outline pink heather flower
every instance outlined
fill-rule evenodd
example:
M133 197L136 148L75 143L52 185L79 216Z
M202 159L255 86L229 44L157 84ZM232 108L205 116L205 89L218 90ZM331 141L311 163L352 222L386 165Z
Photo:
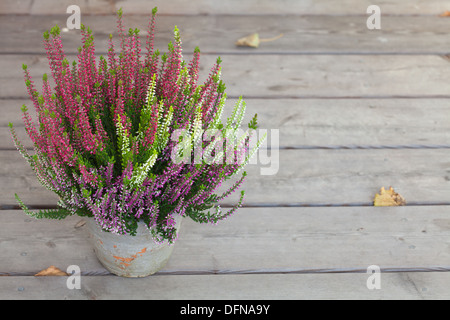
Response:
M119 44L115 44L111 34L109 39L107 56L95 59L94 33L86 26L81 27L81 44L76 60L70 63L65 55L58 26L44 33L44 43L53 82L44 75L41 95L36 89L27 67L23 65L26 88L36 111L37 121L33 120L26 106L22 107L24 126L34 145L35 155L30 156L18 139L11 124L11 132L14 142L21 153L28 161L42 185L57 194L60 199L57 211L44 211L37 215L58 218L73 214L92 216L105 231L121 234L135 234L137 221L144 221L158 241L175 241L177 234L175 227L175 215L181 215L199 222L216 223L234 213L242 204L243 192L238 203L226 213L222 213L219 202L241 187L246 173L222 195L214 194L223 182L241 169L240 164L249 148L248 138L230 152L236 159L231 163L214 164L200 163L176 163L170 160L177 142L169 140L175 129L192 129L194 121L200 121L203 130L213 123L220 130L221 123L215 123L225 95L225 86L220 80L220 59L214 64L205 82L199 86L199 69L200 51L197 47L189 64L183 60L180 33L175 26L174 42L169 44L168 51L162 55L154 47L156 8L148 24L148 33L143 54L138 29L125 30L120 9L117 21ZM146 101L152 83L156 83L151 101ZM200 143L200 156L208 145ZM255 117L249 126L256 127ZM22 207L27 211L26 206L17 198Z

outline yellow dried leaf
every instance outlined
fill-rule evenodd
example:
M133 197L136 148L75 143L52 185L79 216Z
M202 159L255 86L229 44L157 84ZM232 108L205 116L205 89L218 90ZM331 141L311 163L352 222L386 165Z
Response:
M252 34L242 38L238 39L235 44L238 46L244 46L257 48L261 42L269 42L274 41L284 36L281 34L273 38L261 39L260 38L258 33L254 33Z
M69 275L65 272L59 269L54 266L50 266L50 267L39 272L40 273L35 274L35 276L67 276Z
M399 194L395 192L393 188L391 186L387 191L383 186L380 190L380 193L375 195L374 202L374 206L401 206L406 204L406 202L404 198Z
M245 46L257 48L258 47L260 42L258 33L254 33L252 34L242 38L238 39L235 44L238 46Z

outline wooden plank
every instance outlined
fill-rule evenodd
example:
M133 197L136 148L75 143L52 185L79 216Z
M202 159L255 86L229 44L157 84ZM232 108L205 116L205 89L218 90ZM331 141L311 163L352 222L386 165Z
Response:
M168 42L173 40L173 29L176 24L181 32L184 52L191 53L197 45L203 53L216 54L265 54L269 53L310 54L316 53L321 54L359 54L390 53L421 54L425 53L446 55L449 51L447 41L448 19L432 16L383 16L382 29L374 31L367 28L365 19L358 16L285 16L281 19L279 15L259 16L224 15L216 16L180 16L159 16L157 20L157 31L155 39L155 47L165 51ZM4 39L0 53L45 53L42 34L56 24L63 28L66 24L67 14L56 16L4 16L0 23L0 36ZM83 16L82 23L94 30L96 53L107 55L108 41L110 32L117 37L116 17L112 15L106 16ZM275 41L261 43L258 49L237 47L235 40L257 31L262 39L272 38L282 34L284 35ZM77 48L81 45L80 32L76 30L62 33L66 54L78 54ZM130 15L124 18L125 27L140 28L144 43L149 17Z
M259 164L249 164L246 169L248 176L242 188L246 191L245 205L341 205L345 204L358 205L371 205L374 196L382 186L395 188L411 204L448 203L448 195L450 191L450 183L448 161L450 154L450 149L400 149L396 150L384 149L344 150L281 150L270 158L267 157L267 150L261 149L256 159ZM57 196L42 187L25 161L16 150L0 152L0 176L2 180L0 187L0 205L15 205L14 193L19 193L25 203L32 205L56 205ZM237 201L237 194L225 199L223 204L231 205ZM226 190L224 185L218 192ZM228 181L227 186L231 186L232 181Z
M36 119L36 114L32 105L31 101L27 98L28 99L0 99L0 106L1 114L0 127L7 127L9 122L11 122L17 127L23 126L22 113L20 109L23 104L27 105L30 112L33 118ZM4 134L0 139L0 140L4 140Z
M450 291L448 287L450 280L450 272L440 273L387 273L381 275L381 290L369 290L366 285L368 274L335 274L313 275L309 274L249 275L218 275L154 276L138 279L130 279L111 276L85 276L81 278L81 290L69 290L66 285L67 277L0 277L0 299L5 300L112 300L131 299L136 300L232 300L267 300L264 305L270 305L268 315L278 315L286 313L292 305L273 305L269 300L316 300L320 299L359 300L445 300L450 298ZM225 313L225 301L222 308L216 308L213 317ZM171 314L178 315L181 311L181 307L168 310Z
M226 274L365 272L369 265L378 265L383 271L435 271L450 270L449 234L450 229L449 206L420 206L416 207L390 207L286 208L242 208L232 217L215 225L197 223L185 218L170 261L159 275ZM75 216L60 221L31 219L20 210L2 210L0 217L1 224L0 247L3 256L0 262L0 274L21 275L32 275L52 264L64 270L70 265L78 265L83 275L105 274L105 269L101 266L88 242L87 229L83 226L79 227L78 223L82 218Z
M66 0L55 2L45 0L41 1L27 0L5 0L0 3L0 14L16 14L20 15L39 14L65 14L69 5L78 5L80 8L83 15L88 14L97 14L114 13L117 11L110 1L106 0L100 0L88 1L78 0L70 1Z
M449 66L447 59L435 56L385 56L381 55L355 56L317 55L309 56L285 55L231 55L223 58L222 69L223 80L226 84L229 97L238 97L242 95L246 98L254 97L261 98L310 98L387 97L446 96L450 95L450 89L447 84L450 80L450 74L441 71ZM26 90L21 67L23 63L27 64L38 88L41 87L43 73L49 72L47 65L46 57L31 55L11 55L5 54L0 61L0 68L5 71L0 78L0 98L26 98ZM215 62L217 56L205 55L201 59L201 70L200 79L205 79L211 67ZM75 59L74 55L68 57L69 62Z
M247 99L247 112L249 116L257 113L260 128L273 129L279 129L279 143L281 147L342 145L420 145L447 144L450 140L450 110L446 99L344 99L340 100L310 99Z
M244 202L248 205L273 204L354 204L371 205L375 194L381 186L387 187L391 186L404 196L408 203L447 203L450 184L447 180L449 149L433 150L420 149L414 150L403 149L397 150L381 149L383 150L280 150L278 163L275 156L266 165L262 164L264 160L258 158L260 165L249 165L247 172L250 178L246 181L245 188L248 199ZM258 157L264 154L264 150L260 150Z
M42 220L37 220L26 215L20 211L5 211L1 211L2 231L0 246L5 259L0 269L6 270L0 272L15 273L28 273L32 275L52 265L54 265L64 270L71 264L79 265L84 271L89 270L105 270L95 256L92 249L88 244L86 231L82 228L76 227L76 224L82 220L80 217L71 217L62 221ZM11 228L16 231L11 234L7 229Z
M279 146L284 147L313 146L348 146L353 145L372 146L397 146L448 145L450 138L450 112L447 99L341 99L332 101L324 99L247 99L246 117L244 121L244 126L254 114L258 113L258 121L261 129L279 129ZM32 142L26 134L21 117L20 105L26 104L33 113L33 107L28 100L23 99L13 100L0 100L0 109L3 115L0 121L0 149L10 149L14 147L7 124L12 122L21 141L28 147L32 148ZM224 113L223 120L230 114L237 99L228 99Z
M173 12L179 14L273 14L330 14L334 15L339 14L359 14L366 15L367 8L371 3L352 0L347 0L336 2L332 0L306 1L287 0L277 1L265 1L263 2L255 0L245 1L234 0L221 2L210 0L204 0L196 3L196 6L192 6L181 0L175 3L168 3L163 1L155 2L162 12ZM448 9L442 1L432 0L425 3L419 0L403 0L397 1L393 0L389 0L380 5L382 12L393 14L439 14ZM122 7L125 12L136 13L141 13L149 10L147 2L143 0L132 1L128 0L122 0L115 5L118 7Z
M278 2L250 0L245 1L231 0L219 2L212 0L197 0L194 4L181 0L174 0L169 2L161 0L153 0L150 5L147 0L130 0L114 1L100 0L92 1L70 0L61 0L56 3L52 1L44 0L37 1L27 0L16 1L12 0L3 0L0 6L0 14L64 14L68 6L75 4L79 6L83 15L102 14L114 13L120 6L127 14L149 14L154 6L158 7L160 12L164 14L173 14L177 15L194 14L284 14L312 15L317 14L327 14L332 15L353 14L366 15L367 7L372 3L363 1L347 0L336 2L331 0L309 1L283 0ZM429 0L425 2L418 0L386 0L379 4L382 14L440 14L448 9L445 2L440 0Z

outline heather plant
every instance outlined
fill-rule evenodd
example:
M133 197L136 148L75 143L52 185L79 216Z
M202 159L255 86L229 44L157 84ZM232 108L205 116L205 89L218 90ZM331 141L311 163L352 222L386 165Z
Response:
M78 50L77 60L70 63L64 53L58 25L44 33L44 42L52 77L44 74L41 94L37 89L31 77L27 66L23 65L25 83L37 117L36 126L26 105L21 107L26 131L34 145L34 153L30 154L17 137L14 127L10 122L11 133L16 147L32 168L41 184L59 196L56 209L30 211L16 193L17 201L26 213L37 218L61 219L74 214L93 217L103 230L120 234L135 234L138 221L144 221L158 241L175 241L176 235L174 216L181 215L202 223L215 223L233 214L242 204L244 194L242 190L236 205L224 213L218 203L240 188L247 174L242 170L261 142L249 143L257 127L256 114L248 125L248 129L243 135L237 136L245 111L245 103L240 97L226 123L222 123L222 113L226 100L225 85L220 78L221 60L217 59L204 83L198 83L200 50L196 48L189 63L183 60L179 28L174 28L174 41L169 43L167 52L162 54L154 48L156 7L149 22L145 51L141 51L141 41L138 28L125 32L122 19L122 10L117 11L118 44L110 37L107 57L95 57L94 37L91 28L81 26L82 45ZM204 154L201 161L173 161L173 155L179 155L188 149L188 158L194 157L194 152ZM222 183L234 176L238 177L224 193L216 194ZM210 130L220 132L215 139L204 141L202 133ZM185 133L182 139L173 133L180 131ZM207 154L214 161L205 161Z

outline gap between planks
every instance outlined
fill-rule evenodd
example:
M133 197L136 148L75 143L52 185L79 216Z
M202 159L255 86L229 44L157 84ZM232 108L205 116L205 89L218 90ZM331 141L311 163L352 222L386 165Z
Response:
M352 273L356 274L363 273L367 273L367 269L355 268L332 268L324 269L281 268L277 269L239 269L217 270L161 270L151 276L164 276L197 275L243 275L260 274L264 275L277 274L333 274ZM440 272L450 272L450 265L448 266L401 267L386 267L380 268L380 273L407 273ZM2 276L25 277L34 276L42 270L35 270L37 271L23 272L0 272L0 277ZM113 276L115 275L106 270L98 270L96 271L81 271L80 276Z
M341 52L336 51L300 52L291 51L279 52L275 51L253 52L243 52L209 51L201 51L201 54L205 56L228 56L253 55L257 56L268 55L293 56L320 56L324 55L339 56L406 56L439 56L444 58L450 54L450 48L449 50L438 52L428 52L424 51L414 52L366 52L359 51ZM15 51L2 51L0 55L22 55L43 56L47 56L44 53L27 51L23 52ZM107 52L99 51L95 53L104 56L108 54Z
M374 207L373 202L343 203L310 203L304 202L306 203L251 203L243 204L241 208L311 208L330 207L328 208L337 207ZM410 201L403 206L407 207L411 207L442 206L450 206L450 202L431 202L423 201L419 202L415 201ZM38 210L57 209L57 206L53 204L46 205L34 204L27 204L28 209L33 210ZM0 210L22 210L19 205L0 204ZM221 205L221 207L226 208L231 208L234 206L226 203Z
M301 95L285 95L281 96L274 95L266 96L260 95L256 96L250 95L245 95L244 99L247 100L251 99L272 100L278 100L282 99L291 100L363 100L365 99L370 100L383 99L381 100L398 99L414 100L419 99L444 99L442 100L450 99L450 95L445 94L435 95L426 95L421 95L363 95L337 96ZM28 98L26 95L22 96L11 96L3 95L5 96L0 96L0 100L23 100ZM232 95L227 95L228 99L238 99L240 96Z
M190 17L194 18L209 17L228 17L237 16L260 17L270 17L277 16L281 18L290 17L296 18L309 17L315 18L316 17L331 17L329 18L338 17L354 17L367 19L370 15L366 13L343 13L339 14L327 13L291 13L287 12L283 13L256 13L246 12L241 14L237 13L163 13L158 11L158 17ZM442 11L435 13L382 13L383 17L399 18L406 17L441 17L439 16L445 12ZM18 17L38 17L42 16L57 17L61 17L66 8L57 13L51 14L45 12L36 14L30 13L22 13L18 12L6 13L0 12L0 18L5 17L17 16ZM117 17L114 11L103 13L91 13L87 11L81 14L84 16L93 17ZM128 16L145 17L151 16L151 12L134 12L128 14ZM71 14L67 13L64 17L68 18ZM125 16L127 13L124 12Z

